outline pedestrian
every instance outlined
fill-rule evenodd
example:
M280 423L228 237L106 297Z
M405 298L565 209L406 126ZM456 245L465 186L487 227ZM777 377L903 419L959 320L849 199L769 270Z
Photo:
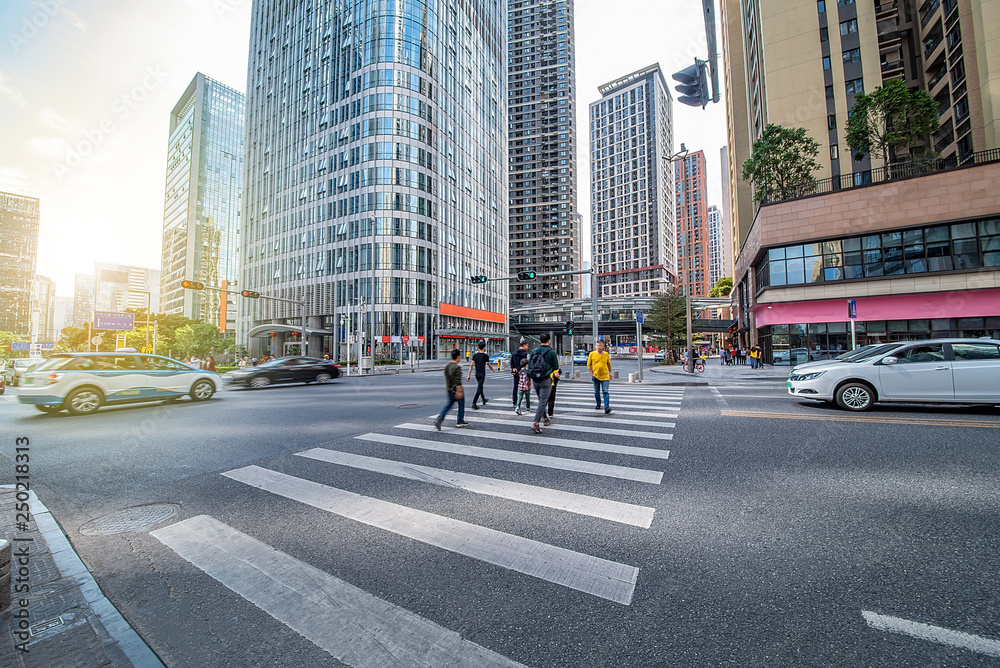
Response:
M552 385L547 403L547 416L551 419L554 413L554 406L558 382L560 377L556 376L552 378Z
M216 372L216 366L214 358L212 356L208 356L205 361L204 368L211 372Z
M535 434L541 433L540 422L547 426L551 424L551 420L547 415L548 401L552 388L552 381L560 375L558 356L548 344L550 339L549 333L542 333L539 338L540 345L533 350L529 359L528 372L529 377L532 381L539 403L535 413L532 429Z
M478 345L478 351L472 356L472 360L467 377L467 380L471 379L472 372L475 370L477 383L477 389L472 402L472 409L478 410L477 400L481 397L484 407L488 401L484 394L483 387L486 376L486 366L495 372L493 365L489 360L489 356L485 351L486 345L485 341L481 341Z
M194 354L190 359L189 365L196 369L202 369L202 361Z
M720 348L719 353L720 365L726 365L728 358L728 353L724 348Z
M258 362L257 358L253 356L252 361L252 366L256 367Z
M525 405L525 410L530 411L530 397L532 385L527 373L528 361L527 357L523 357L521 361L517 376L518 382L518 398L514 408L517 415L523 415L521 408L522 400Z
M756 348L751 348L748 353L750 366L752 370L757 368L757 357Z
M513 377L513 383L512 406L516 408L518 403L519 391L519 372L522 361L526 362L528 358L528 342L522 337L519 342L519 347L514 352L511 359L511 370Z
M610 355L605 351L604 341L600 340L596 344L596 349L588 355L587 366L592 376L595 400L595 410L600 410L602 395L605 414L611 414L609 394L609 389L611 373Z
M245 369L247 365L247 358L244 356L239 359L238 363L238 367L241 369Z
M457 427L464 427L468 425L464 418L465 405L463 388L461 378L461 367L458 361L461 356L461 351L456 348L451 352L451 359L444 371L448 400L435 422L435 427L439 432L443 421L453 404L458 403Z

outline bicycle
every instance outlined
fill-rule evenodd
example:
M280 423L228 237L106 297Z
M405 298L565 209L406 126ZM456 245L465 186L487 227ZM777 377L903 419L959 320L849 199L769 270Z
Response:
M699 358L694 359L694 371L699 372L705 372L705 362Z

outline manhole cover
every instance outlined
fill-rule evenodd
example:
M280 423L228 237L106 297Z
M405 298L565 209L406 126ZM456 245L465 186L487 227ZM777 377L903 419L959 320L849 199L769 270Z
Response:
M425 406L425 404L413 403L409 403L411 404L404 404L397 407L400 409L410 409L419 408Z
M80 532L85 535L110 535L131 532L142 532L157 524L162 522L177 514L180 506L173 504L153 504L124 509L89 521L80 527Z

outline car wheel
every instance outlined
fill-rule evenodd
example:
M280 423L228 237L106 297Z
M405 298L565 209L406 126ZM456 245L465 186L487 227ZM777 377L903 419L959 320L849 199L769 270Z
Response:
M267 387L271 382L269 378L265 376L257 376L250 380L249 386L253 388L258 389Z
M35 408L41 412L46 413L54 413L58 412L62 409L62 405L50 405L36 404Z
M875 400L874 390L866 384L862 383L847 383L838 389L836 395L836 401L839 406L844 409L854 411L865 411L871 408Z
M210 399L213 395L215 391L215 387L211 381L202 379L196 382L192 387L190 391L190 396L193 401L204 401Z
M95 388L87 387L83 387L72 392L66 397L64 404L68 411L75 415L83 415L92 413L98 410L103 402L103 397L100 391Z
M320 383L327 383L332 380L332 376L328 373L326 371L317 373L315 378L315 382Z

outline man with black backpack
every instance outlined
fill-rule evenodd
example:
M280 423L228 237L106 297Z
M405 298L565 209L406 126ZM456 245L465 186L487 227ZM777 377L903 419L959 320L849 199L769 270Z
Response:
M551 424L551 420L546 414L548 407L548 401L553 381L559 378L560 373L558 357L554 350L548 345L550 338L547 333L542 333L539 338L541 344L533 350L528 365L528 376L532 380L533 386L538 397L538 405L534 418L532 429L535 434L542 433L540 422L547 426Z

